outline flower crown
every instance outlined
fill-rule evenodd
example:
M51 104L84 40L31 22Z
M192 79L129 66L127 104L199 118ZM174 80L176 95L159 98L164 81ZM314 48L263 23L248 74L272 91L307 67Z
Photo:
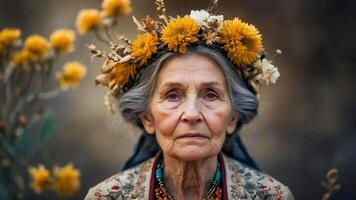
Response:
M101 74L96 77L96 83L109 87L110 94L114 96L125 93L128 90L137 82L141 72L146 66L165 52L175 52L184 54L189 46L202 45L218 49L224 52L229 59L234 65L239 73L247 80L258 95L260 86L275 83L280 75L278 69L267 60L263 51L262 37L259 31L254 25L243 22L241 19L237 18L230 20L224 20L223 15L215 15L218 2L218 0L213 0L212 4L207 10L191 11L190 15L172 17L167 17L164 0L156 0L155 2L159 13L159 20L153 20L151 17L147 16L139 20L133 17L133 20L141 34L132 42L124 36L119 37L124 43L119 45L110 43L112 52L106 53L96 49L95 45L88 45L87 47L94 56L107 58L105 62L102 66ZM278 49L276 53L282 53Z

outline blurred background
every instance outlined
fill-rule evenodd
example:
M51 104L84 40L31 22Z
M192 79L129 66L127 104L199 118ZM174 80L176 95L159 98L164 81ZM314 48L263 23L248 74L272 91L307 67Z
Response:
M355 77L356 73L356 38L356 1L348 0L341 1L335 0L314 1L300 0L273 0L269 1L259 0L220 0L221 10L226 19L237 16L259 28L263 35L265 49L273 56L274 49L281 49L283 54L273 59L282 74L277 84L262 90L259 115L253 122L243 128L241 133L248 149L263 171L274 177L289 187L297 199L320 199L326 190L319 185L328 170L335 167L339 169L342 188L332 199L356 199L356 81ZM70 162L80 169L82 185L80 191L73 199L82 199L90 187L118 172L131 153L140 131L128 125L118 116L111 115L103 103L106 91L104 87L94 85L94 78L98 74L102 60L95 59L91 63L91 57L84 45L91 42L99 43L91 32L83 37L77 35L75 52L59 60L56 67L61 68L64 62L70 60L78 60L87 66L88 74L77 90L69 92L51 101L45 102L45 107L54 111L56 120L55 135L47 145L51 158L50 163L63 165ZM61 28L75 28L75 21L78 11L85 8L100 8L102 0L64 0L60 1L36 0L0 0L0 29L7 27L16 27L22 29L24 37L35 32L48 37L53 30ZM166 0L167 13L172 16L189 14L190 10L205 9L209 4L209 0ZM147 15L156 16L154 0L132 0L133 15L140 17ZM124 33L133 40L136 35L136 28L129 15L119 19L117 32ZM32 193L30 198L37 199Z

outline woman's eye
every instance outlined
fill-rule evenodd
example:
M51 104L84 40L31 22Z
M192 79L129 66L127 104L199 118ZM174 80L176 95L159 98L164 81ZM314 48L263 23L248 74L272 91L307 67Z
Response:
M218 95L214 92L213 91L209 91L205 93L205 99L209 100L210 101L217 100L218 99Z
M180 97L177 92L171 92L166 95L166 99L170 100L171 101L175 101L180 100Z

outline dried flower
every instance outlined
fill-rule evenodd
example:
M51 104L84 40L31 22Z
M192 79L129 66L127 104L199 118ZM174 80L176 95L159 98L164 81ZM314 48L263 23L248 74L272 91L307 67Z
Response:
M69 197L73 195L79 190L80 186L80 182L79 175L80 177L80 172L79 170L74 168L72 164L69 164L61 168L57 166L55 167L54 168L53 173L55 177L54 188L57 193L62 197Z
M76 88L81 80L83 79L86 73L86 67L80 63L78 62L69 62L64 65L63 70L62 72L57 72L56 77L58 82L61 87L67 87Z
M75 35L74 31L67 29L59 29L61 30L57 30L51 34L50 39L50 41L51 47L55 49L61 53L67 53L72 51L73 49L73 43L75 39Z
M256 79L260 81L263 81L266 85L270 85L268 84L271 83L275 84L277 79L280 77L280 74L277 67L276 67L268 60L264 58L262 61L259 58L253 65L253 66L260 70L262 73L257 76Z
M40 193L44 190L49 189L52 185L52 183L49 171L42 165L39 165L38 168L30 167L28 168L32 180L31 187L36 193Z
M101 19L99 11L95 9L84 9L79 12L76 22L76 26L78 31L81 35L83 35L89 31L90 31L99 27L102 23L102 19Z
M161 39L164 44L168 45L169 50L182 53L182 54L186 52L186 47L189 43L193 43L197 41L198 41L197 35L199 31L200 28L198 24L195 20L188 16L184 16L186 17L177 17L176 19L172 19L164 29L163 28Z
M132 11L130 4L131 3L130 0L104 0L102 4L102 8L103 10L104 16L115 16L127 14L131 13L131 9Z

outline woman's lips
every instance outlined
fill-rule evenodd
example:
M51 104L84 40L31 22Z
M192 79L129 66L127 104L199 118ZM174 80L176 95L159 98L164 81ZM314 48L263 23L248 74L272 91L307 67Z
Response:
M177 139L184 141L200 141L208 139L209 138L201 134L195 133L188 133L190 134L185 134L181 136L180 135Z

